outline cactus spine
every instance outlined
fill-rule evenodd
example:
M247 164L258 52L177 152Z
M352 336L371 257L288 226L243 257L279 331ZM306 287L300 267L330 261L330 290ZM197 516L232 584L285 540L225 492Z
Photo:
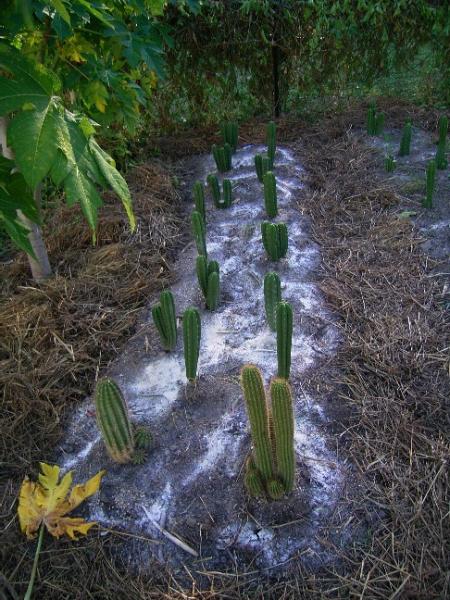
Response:
M201 214L197 211L192 211L191 218L192 230L198 253L201 255L207 256L206 241L206 230L205 223Z
M272 121L267 124L266 131L267 153L269 160L269 165L270 169L273 169L276 149L276 123Z
M241 372L241 384L244 394L247 412L250 424L253 446L252 454L246 462L245 484L250 494L254 496L260 496L265 492L271 499L278 499L284 494L293 491L295 479L294 422L291 391L287 382L283 379L274 378L270 384L270 407L267 400L261 375L259 369L253 365L245 365Z
M435 187L436 169L436 164L435 160L430 160L427 165L426 172L426 196L423 200L422 205L426 208L432 208L433 204L433 196Z
M386 172L393 172L395 169L396 162L391 154L390 154L386 156L385 159L384 163Z
M404 126L402 132L401 142L400 143L399 156L405 156L410 154L410 148L412 133L412 126L411 122L407 122Z
M133 458L134 448L134 440L132 424L129 419L126 403L118 386L112 379L105 378L98 381L95 392L96 419L109 455L115 462L122 463L130 462Z
M193 187L193 193L195 208L196 211L199 212L205 222L206 222L205 201L204 190L204 186L200 181L196 181Z
M206 302L206 305L209 310L215 310L218 304L220 292L220 284L219 265L217 261L211 261L208 263L207 259L203 256L197 256L196 269L198 281L200 287Z
M445 116L441 116L439 120L438 130L439 132L439 136L437 150L435 160L437 169L447 169L448 163L446 156L446 141L448 129L448 118Z
M217 168L218 172L225 172L230 170L232 165L232 149L229 143L226 143L222 146L217 146L215 143L212 147L212 152Z
M177 329L175 307L173 295L170 290L165 290L160 295L160 302L152 308L152 317L160 335L161 340L165 350L169 351L175 348L177 340Z
M277 203L276 180L274 175L270 170L263 176L264 190L265 209L269 218L274 218L278 213L277 207Z
M256 172L258 179L262 184L264 175L270 170L270 161L268 156L264 154L256 154L254 159Z
M264 278L264 296L266 317L270 328L274 331L276 330L276 309L278 304L281 300L281 285L279 276L274 272L268 272Z
M286 255L288 246L288 233L286 224L282 223L278 223L276 224L268 222L263 222L261 225L261 230L263 245L269 257L272 261L277 261Z
M192 382L196 379L201 335L201 324L199 311L194 307L186 309L183 315L183 330L184 352L186 375L187 379Z
M278 371L278 378L289 379L291 363L292 333L293 327L293 319L292 308L290 304L283 301L277 304L276 317L277 345Z
M228 143L231 148L233 153L236 152L237 145L238 141L238 124L235 122L225 122L221 124L220 129L222 137L223 143Z

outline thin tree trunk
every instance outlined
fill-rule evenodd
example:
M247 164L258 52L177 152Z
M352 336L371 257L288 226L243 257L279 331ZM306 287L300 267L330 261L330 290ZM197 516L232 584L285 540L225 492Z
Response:
M41 229L39 225L30 221L20 210L16 212L21 222L29 231L28 238L35 254L37 261L32 256L28 255L28 259L32 275L35 281L40 282L46 279L52 275L52 271L49 260L48 255L43 238ZM0 117L0 140L1 152L3 156L10 159L14 159L13 151L7 146L7 121L5 117ZM41 201L41 186L39 185L34 191L34 199L39 212Z

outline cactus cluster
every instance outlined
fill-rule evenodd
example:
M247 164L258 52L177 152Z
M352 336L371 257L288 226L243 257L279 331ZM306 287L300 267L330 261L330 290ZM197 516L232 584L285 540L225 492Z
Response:
M295 482L294 419L291 390L286 380L277 378L271 380L269 389L270 405L267 399L261 374L257 367L253 365L245 365L241 372L241 382L252 435L253 451L246 464L245 483L250 495L258 496L267 494L270 498L276 500L289 493L293 490Z
M187 308L183 315L183 331L184 353L186 376L189 381L192 382L196 379L201 335L201 326L200 315L198 309L194 307Z
M160 295L160 302L152 308L152 317L160 336L161 341L165 350L169 351L175 348L177 341L177 326L174 299L170 290L165 290Z
M264 296L265 310L267 321L271 330L276 331L276 312L277 306L281 300L281 283L278 274L274 272L268 272L264 278Z
M405 156L410 154L410 149L412 133L412 125L410 121L405 123L402 132L402 134L400 143L399 156Z
M191 215L191 219L192 231L196 245L198 254L202 255L206 257L207 256L206 239L206 227L205 222L201 214L197 211L193 211Z
M193 187L193 193L195 210L201 215L206 224L205 200L204 189L202 182L196 181Z
M218 177L210 173L207 177L207 181L214 204L216 208L228 208L232 205L233 195L232 184L229 179L223 179L222 186L222 193L220 189L220 185Z
M267 156L268 156L270 167L272 170L274 166L275 155L276 149L276 123L272 121L267 124L266 129Z
M233 153L236 152L238 140L238 124L235 122L223 122L220 126L220 130L222 138L224 144L228 143L231 148Z
M388 154L385 158L384 163L386 173L387 172L392 172L395 170L396 162L392 154Z
M205 256L198 256L196 262L196 271L199 285L205 299L207 309L212 311L216 309L219 301L220 289L220 282L219 265L217 261L208 261Z
M430 160L427 165L426 172L426 195L422 202L423 207L428 208L432 208L433 204L433 198L435 186L436 174L436 164L435 160Z
M216 165L218 171L222 173L230 170L232 166L232 149L229 143L225 143L222 147L215 144L212 147L212 152Z
M442 170L447 169L448 163L446 156L446 143L448 128L448 117L444 115L440 117L438 127L439 136L435 160L437 169Z
M274 175L270 170L263 177L264 191L264 195L265 209L267 214L270 219L276 217L278 213L277 200L276 179Z
M266 221L261 224L262 241L269 258L273 261L277 261L286 255L288 247L288 233L286 224L282 223L271 223Z
M255 168L258 179L263 184L263 179L265 174L269 171L271 167L269 157L265 154L256 154L254 158Z
M384 127L384 123L385 117L384 113L377 112L375 103L371 103L367 113L367 133L371 136L381 135L383 131Z

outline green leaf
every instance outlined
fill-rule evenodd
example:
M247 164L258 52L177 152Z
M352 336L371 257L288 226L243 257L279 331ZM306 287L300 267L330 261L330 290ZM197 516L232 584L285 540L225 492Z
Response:
M62 0L49 0L51 5L53 6L56 11L65 22L70 26L71 24L70 16Z
M94 156L98 166L102 174L114 192L118 195L122 202L130 223L131 230L134 231L136 226L135 217L132 208L132 201L130 192L127 184L124 178L110 162L111 157L99 147L95 140L91 139L90 144L91 151Z
M17 218L11 219L3 213L2 209L0 207L0 219L3 223L4 227L12 241L22 250L34 258L36 258L30 242L28 238L29 231Z
M97 225L97 212L102 203L101 199L94 185L80 170L76 165L66 177L63 182L66 195L66 199L69 206L79 203L91 229L95 232Z

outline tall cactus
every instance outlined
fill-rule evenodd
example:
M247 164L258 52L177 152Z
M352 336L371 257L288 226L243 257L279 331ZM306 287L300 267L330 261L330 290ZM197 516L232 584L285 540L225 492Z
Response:
M286 255L288 247L288 233L286 224L282 223L277 223L263 222L261 225L261 230L263 245L269 257L272 261L277 261Z
M200 345L201 333L201 326L200 315L198 309L194 307L186 309L183 315L183 329L184 355L186 374L187 379L192 382L196 379Z
M443 170L447 168L448 162L446 156L446 141L448 129L448 118L444 115L440 117L438 126L439 136L438 143L435 160L437 169Z
M220 208L228 208L231 206L232 202L232 184L230 180L228 179L224 179L222 184L223 190L223 200L221 203Z
M270 392L272 411L272 418L275 442L275 449L277 472L284 484L284 489L286 493L291 492L294 486L295 470L294 431L294 421L291 390L289 385L284 379L274 378L270 384Z
M274 272L268 272L264 278L264 296L266 317L270 328L274 331L276 331L276 309L278 304L281 300L281 285L279 276Z
M409 121L405 123L402 132L402 134L400 143L399 156L405 156L410 154L410 149L412 134L412 125Z
M269 218L273 218L277 216L278 212L277 204L277 200L276 181L274 174L269 170L263 177L264 191L265 209L267 214Z
M276 317L277 345L278 373L278 378L289 379L291 363L292 335L293 323L292 306L288 303L283 301L277 304Z
M268 155L270 169L273 169L274 165L275 156L276 148L276 123L272 121L267 124L266 129L267 156Z
M201 214L197 211L192 211L191 217L192 231L196 245L198 253L201 255L207 256L206 239L206 231L205 222Z
M422 204L425 208L433 208L433 198L435 186L436 172L436 164L435 160L430 160L427 165L426 172L426 197L423 199Z
M177 329L175 307L173 295L170 290L165 290L160 295L160 302L152 308L152 312L153 320L158 330L164 348L167 352L175 348L177 340Z
M97 382L95 393L95 402L97 423L101 433L108 452L110 456L115 462L122 463L130 462L133 458L135 443L134 444L133 428L129 418L126 403L118 386L111 378L103 378Z
M212 174L207 175L207 181L210 192L215 206L218 208L220 207L221 199L221 194L219 181L216 175Z
M220 124L220 129L222 137L223 143L228 143L231 148L233 153L235 153L237 148L238 138L238 124L235 122L224 122Z
M259 181L263 184L263 178L266 173L270 170L270 162L269 157L265 154L256 154L254 158L256 173Z
M193 194L194 200L195 210L200 213L205 223L206 221L205 203L204 188L202 182L196 181L193 187Z
M218 304L220 292L220 282L219 265L217 261L211 261L208 263L207 259L203 256L198 256L196 262L196 269L198 281L200 287L206 302L206 305L209 310L215 310Z
M229 143L226 143L222 146L217 146L215 143L212 147L212 152L217 168L218 172L225 172L230 170L232 165L232 149Z

